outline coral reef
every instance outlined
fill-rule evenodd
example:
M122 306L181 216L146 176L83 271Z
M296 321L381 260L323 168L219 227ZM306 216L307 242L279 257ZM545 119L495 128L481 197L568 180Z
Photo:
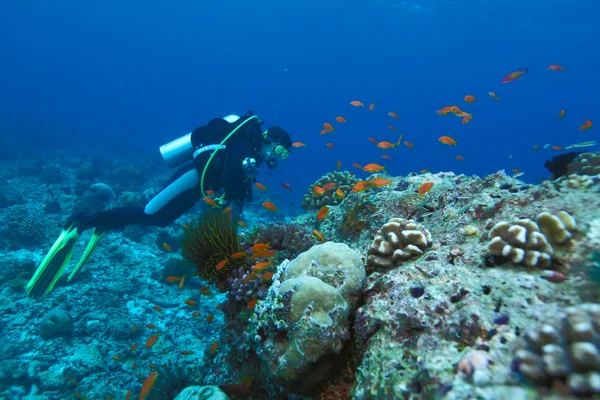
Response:
M574 175L572 174L581 175L594 176L600 174L600 152L590 153L592 152L585 152L577 155L567 167L567 171L569 175Z
M217 387L213 386L191 386L184 389L174 400L226 400L230 398L227 395Z
M571 392L579 395L600 394L600 304L588 303L567 308L564 314L557 318L552 316L534 330L530 329L524 335L515 353L516 369L527 378L539 384L550 386L553 381L559 381L566 384Z
M536 219L537 223L529 219L523 219L515 220L512 225L505 221L498 222L490 231L488 235L488 250L492 255L500 258L500 263L505 259L510 259L512 262L530 267L546 268L552 264L552 257L554 250L551 244L560 245L564 244L572 238L572 232L577 226L576 221L568 212L561 210L555 216L545 211L539 214Z
M431 233L421 225L412 220L400 218L392 218L380 228L368 251L367 266L368 271L388 270L400 265L405 261L421 257L424 253L432 244L432 240Z
M248 338L255 343L255 351L268 367L272 376L292 391L309 390L326 376L332 365L328 356L340 353L344 343L350 338L348 317L352 306L346 300L355 301L357 292L362 286L365 280L365 271L359 256L344 244L328 242L313 247L290 263L284 262L280 266L265 300L257 304L248 331ZM315 362L321 366L315 368Z
M293 259L299 254L307 250L315 244L315 239L308 227L302 225L291 223L276 223L272 224L262 224L258 226L250 232L241 234L241 240L250 246L255 243L269 243L271 249L277 251L275 259L279 264L286 259Z
M318 209L325 205L336 205L341 203L346 196L350 193L352 188L358 182L358 178L355 175L348 171L333 171L323 176L312 185L310 187L302 200L302 207L306 209ZM322 194L316 194L313 187L318 186L322 188L329 184L335 184L328 190L327 190ZM341 197L336 194L337 189L342 191L345 197Z
M493 227L488 236L489 240L488 247L490 253L495 256L510 260L517 264L522 264L529 267L535 267L544 268L550 266L552 260L553 248L548 242L545 236L540 232L537 224L533 221L529 219L521 219L513 222L512 225L504 221L498 223Z
M72 318L67 311L60 309L54 309L48 313L41 319L40 326L40 336L43 338L50 338L58 336L66 336L70 335L73 329L73 323Z

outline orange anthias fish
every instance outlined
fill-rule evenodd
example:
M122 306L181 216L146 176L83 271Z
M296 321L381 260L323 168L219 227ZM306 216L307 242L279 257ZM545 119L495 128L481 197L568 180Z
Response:
M564 149L560 146L556 145L554 146L552 146L551 149L557 151L563 150Z
M320 232L315 229L314 231L313 229L313 234L322 242L326 241L325 240L323 233Z
M474 103L476 100L474 96L472 95L468 95L464 97L464 101L468 103Z
M355 107L364 107L364 104L362 102L355 100L353 101L351 101L350 104Z
M452 107L450 106L446 106L441 109L436 111L437 114L442 115L446 115L451 112L452 112Z
M156 334L148 339L145 345L146 348L150 348L155 345L160 335L161 334Z
M252 271L262 271L266 269L270 266L271 266L271 261L264 261L266 262L261 262L256 264L252 267Z
M533 151L535 152L539 151L540 147L538 145L534 145L533 147Z
M361 192L365 190L371 186L371 182L367 181L360 181L356 183L351 190L356 193L357 192Z
M434 183L432 182L426 182L419 187L418 191L418 195L421 196L429 192L434 185Z
M394 126L390 124L389 126L388 124L388 128L394 132L396 132L396 128Z
M345 194L344 193L341 189L337 189L335 193L337 196L343 200L345 198Z
M379 188L390 184L392 183L392 181L388 179L382 178L375 178L377 179L373 179L371 182L372 185Z
M293 192L293 188L287 183L285 182L283 182L281 183L284 188L292 192Z
M352 166L359 169L362 169L362 166L360 164L356 163L352 163Z
M270 211L276 211L278 210L276 206L271 202L263 202L262 205L265 208Z
M196 302L194 300L188 299L184 301L185 304L189 306L192 306L196 304Z
M206 196L214 196L214 191L212 190L206 190L205 192Z
M325 204L317 213L317 221L319 222L326 218L328 215L330 211L329 207L326 205Z
M464 160L464 157L459 155L455 157L457 159L455 160L462 161Z
M181 279L181 277L174 276L170 276L166 278L166 280L167 282L172 283L179 282Z
M412 142L406 141L402 142L410 149L413 149L415 146Z
M521 68L516 71L512 72L504 77L501 81L501 83L508 83L516 80L522 77L528 73L528 69L526 68Z
M138 400L144 400L148 395L152 389L154 385L158 375L158 371L154 371L150 373L150 375L144 380L143 385Z
M215 201L212 199L208 197L204 197L203 200L206 203L212 207L218 207Z
M264 281L271 280L274 274L274 272L267 272L262 274L261 279L262 280Z
M561 120L564 118L565 114L565 110L563 110L565 109L561 110L559 114L558 119Z
M252 259L261 258L267 258L275 256L277 254L276 251L272 250L264 249L266 250L261 250L256 252L252 257Z
M380 158L383 158L390 161L393 159L389 156L390 155L384 154L380 156L382 157Z
M316 184L313 188L313 194L318 197L321 196L322 196L325 194L325 190L321 187L317 185Z
M373 173L379 172L383 170L385 170L385 166L380 165L375 163L371 163L362 167L363 171Z
M163 242L163 245L162 243L164 250L165 248L165 251L169 252L173 251L172 250L170 246L167 242Z
M368 110L369 111L373 111L375 106L375 103L373 103L369 105Z
M345 123L347 122L345 118L341 116L339 116L335 118L338 123Z
M342 165L341 161L339 159L336 163L336 169L340 169Z
M328 141L325 145L328 147L333 149L335 147L333 143L329 142Z
M231 258L235 259L239 259L244 257L247 254L243 251L239 251L241 252L237 252L231 255Z
M222 259L215 267L216 271L220 271L226 265L228 261L227 259Z
M399 119L399 117L396 113L392 112L388 112L388 115L391 117L395 119Z
M377 147L383 149L396 149L396 145L388 141L383 141L378 143L377 142Z
M245 222L240 220L241 221L237 221L237 225L241 227L246 227L249 225Z
M547 68L548 70L557 71L561 71L565 70L565 68L561 66L556 64L552 64Z
M495 94L496 93L492 91L488 93L490 94L489 95L494 99L498 101L501 99Z
M250 300L247 304L247 308L252 309L256 306L258 299L252 299L254 300Z
M251 248L252 251L255 252L262 251L266 250L270 248L270 243L255 243Z
M448 145L456 146L457 145L457 141L456 141L452 138L448 136L442 136L437 139L442 143Z
M263 184L256 182L254 185L256 188L260 190L267 191L267 189Z
M329 123L328 124L327 122L323 124L325 130L327 130L329 132L334 132L335 130L333 126Z
M464 117L462 120L462 124L467 124L471 121L473 117L470 114L465 116Z
M302 142L294 142L293 144L292 142L292 147L296 148L305 147L307 147L305 146L307 145Z
M587 120L581 125L580 126L580 131L589 130L592 126L592 122L591 120Z
M336 186L336 182L330 182L326 184L321 188L325 191L323 192L327 192L333 190Z

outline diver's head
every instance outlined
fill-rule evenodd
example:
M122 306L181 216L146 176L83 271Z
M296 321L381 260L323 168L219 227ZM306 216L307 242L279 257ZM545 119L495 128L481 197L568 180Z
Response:
M273 126L263 133L263 140L261 144L261 150L260 148L261 157L269 169L275 169L278 165L278 158L285 159L289 154L289 150L291 147L292 142L288 133L280 127Z

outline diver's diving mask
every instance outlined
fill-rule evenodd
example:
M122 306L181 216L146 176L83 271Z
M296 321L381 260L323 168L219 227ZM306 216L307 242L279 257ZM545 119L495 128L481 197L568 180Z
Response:
M288 157L289 156L289 152L284 146L277 144L275 147L274 151L276 155L280 157L282 160Z

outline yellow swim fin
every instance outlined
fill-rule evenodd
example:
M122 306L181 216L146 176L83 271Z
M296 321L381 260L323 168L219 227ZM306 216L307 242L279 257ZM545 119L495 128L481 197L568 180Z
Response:
M50 292L59 278L72 255L74 246L80 236L74 222L64 229L47 254L26 287L26 292L28 296L35 298L39 298Z
M69 283L75 275L79 270L89 259L92 254L96 248L99 241L104 236L105 232L98 233L98 229L95 229L92 234L92 235L84 252L78 263L68 278Z

